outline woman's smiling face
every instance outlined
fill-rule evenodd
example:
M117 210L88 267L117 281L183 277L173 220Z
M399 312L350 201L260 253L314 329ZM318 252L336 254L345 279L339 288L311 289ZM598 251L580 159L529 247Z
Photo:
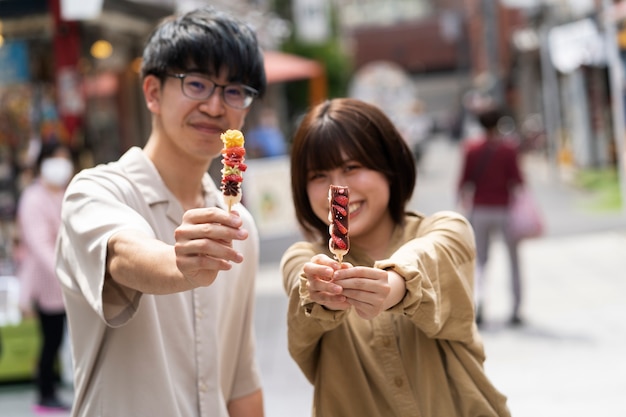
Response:
M388 208L389 196L389 183L386 177L380 172L364 167L359 161L349 160L344 156L344 161L342 166L328 170L318 171L310 171L308 177L307 192L312 209L318 218L328 224L328 214L329 210L328 193L330 184L348 186L350 191L349 235L351 242L359 245L359 241L373 234L377 235L376 231L382 227L388 228L391 218Z

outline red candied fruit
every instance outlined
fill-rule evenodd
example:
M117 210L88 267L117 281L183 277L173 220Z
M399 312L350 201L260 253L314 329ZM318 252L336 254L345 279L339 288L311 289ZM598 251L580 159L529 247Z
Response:
M341 215L345 217L346 215L347 217L347 212L345 208L337 204L333 204L332 206L334 210L338 212Z
M347 249L347 245L346 244L342 239L338 237L333 235L331 237L336 248L343 250Z
M338 204L345 207L348 204L349 200L347 196L338 194L339 195L334 196L334 201Z
M241 182L243 181L243 177L239 175L235 174L230 174L223 177L222 182Z
M348 231L348 229L340 222L335 220L334 225L342 235L347 235Z

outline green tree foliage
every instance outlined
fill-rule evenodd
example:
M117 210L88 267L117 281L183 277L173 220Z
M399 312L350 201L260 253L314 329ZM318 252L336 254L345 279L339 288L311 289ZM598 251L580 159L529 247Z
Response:
M342 48L338 34L337 14L332 9L331 14L331 36L326 42L319 44L311 44L302 42L298 40L293 30L290 37L281 48L284 52L293 54L318 61L325 67L328 86L328 94L329 98L346 96L352 70L352 64L350 58ZM290 119L295 120L309 107L309 87L308 80L287 83L285 88L289 105ZM293 24L292 0L273 0L273 10L280 16Z

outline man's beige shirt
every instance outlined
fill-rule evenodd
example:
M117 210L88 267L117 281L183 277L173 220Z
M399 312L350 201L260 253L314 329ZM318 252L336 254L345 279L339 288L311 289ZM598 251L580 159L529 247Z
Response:
M428 217L408 213L403 227L396 228L386 258L376 262L353 245L344 261L383 269L392 268L405 278L407 291L403 301L370 321L361 318L353 311L330 311L311 301L302 272L303 265L318 253L330 254L327 245L298 242L286 251L281 264L285 288L289 296L288 327L288 341L290 354L314 387L313 417L509 417L506 398L495 389L483 370L484 350L474 320L472 297L474 259L474 237L470 226L464 218L453 212L441 212Z
M155 167L139 148L131 148L119 161L83 171L73 181L66 194L57 258L57 273L62 284L72 344L75 372L75 402L72 415L88 417L194 417L227 417L226 405L229 400L250 394L261 387L255 359L253 324L254 281L258 262L258 235L250 214L241 206L237 207L250 234L247 240L232 243L245 257L243 264L234 264L230 271L222 272L211 286L169 295L147 295L104 279L108 238L119 230L137 230L170 244L174 244L174 230L182 222L183 208L163 183ZM207 206L223 206L221 194L207 174L203 181Z

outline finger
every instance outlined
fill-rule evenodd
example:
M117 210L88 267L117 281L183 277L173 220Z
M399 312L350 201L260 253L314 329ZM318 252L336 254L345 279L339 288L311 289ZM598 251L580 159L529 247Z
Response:
M343 280L351 278L358 278L372 280L387 280L387 272L376 268L364 267L356 267L348 266L350 267L340 269L335 271L333 275L333 280Z
M343 290L341 286L336 284L331 281L326 280L322 278L315 277L308 280L309 290L311 292L315 292L333 294L341 294Z
M327 281L331 281L334 272L332 268L328 266L319 264L312 262L308 262L303 266L303 271L307 279L319 279Z
M390 292L390 288L389 286L378 281L359 279L349 279L347 280L337 281L337 285L341 285L342 289L341 293L350 299L375 306L379 304L382 305Z
M360 304L373 306L379 303L381 303L384 298L380 297L380 295L376 293L363 291L346 289L344 288L341 294L347 297L348 301L352 303L353 305Z
M347 301L346 297L342 295L332 294L324 292L310 291L309 293L311 300L329 309L336 310L344 310L350 308L351 306Z
M183 223L197 224L208 223L215 223L234 228L238 228L242 226L243 222L238 212L233 210L234 211L229 212L217 207L209 207L207 208L200 208L187 210L183 216Z
M327 307L331 307L331 305L334 309L341 308L349 308L350 304L347 302L347 298L342 295L331 294L320 292L311 293L311 300L319 304L323 305Z
M234 262L239 263L243 261L243 255L234 249L230 243L226 244L222 242L210 239L193 239L195 240L188 241L176 242L174 246L175 252L177 257L193 257L200 256L218 259L227 262Z
M230 270L232 268L232 264L222 259L206 256L195 256L191 257L183 257L177 258L177 266L184 276L191 281L200 283L204 277L210 276L214 277L218 271Z
M209 239L229 243L233 240L245 240L248 236L248 230L241 228L234 228L216 223L206 223L194 224L184 223L177 227L174 233L176 241L190 241L198 239Z
M343 266L338 261L324 254L316 254L310 261L319 265L324 265L333 269L333 270L337 270L341 268Z

